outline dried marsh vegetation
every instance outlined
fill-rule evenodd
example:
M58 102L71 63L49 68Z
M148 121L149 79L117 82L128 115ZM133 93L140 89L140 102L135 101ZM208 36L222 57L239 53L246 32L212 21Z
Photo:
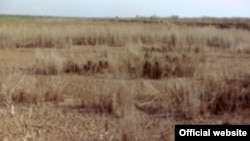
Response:
M223 48L232 48L240 46L246 46L249 42L249 32L247 31L234 29L222 30L211 26L203 27L194 27L178 26L173 24L157 23L148 24L124 23L115 22L110 24L108 21L103 21L95 22L97 21L65 20L64 22L42 19L40 20L26 20L6 21L2 21L0 43L1 47L21 48L25 47L29 48L36 47L50 48L53 47L66 48L72 45L88 45L95 46L106 45L116 47L125 46L129 44L156 45L160 45L160 49L168 49L168 47L179 46L191 46L196 45Z
M102 57L98 57L98 55L93 55L90 59L84 56L80 56L77 60L70 55L63 56L58 53L54 52L47 53L43 53L39 50L37 50L36 55L36 61L32 69L35 74L56 75L56 74L65 73L85 75L104 74L110 74L115 77L136 78L142 78L157 79L169 77L192 77L195 71L199 64L205 62L206 58L203 47L191 47L183 46L185 47L176 46L163 51L154 47L136 47L129 49L131 47L126 47L125 51L117 52L117 54L110 54Z
M0 139L47 140L57 139L62 140L156 140L173 140L173 127L175 123L228 123L248 123L250 91L249 44L249 31L236 28L217 28L217 23L222 24L220 20L209 21L206 26L190 26L188 21L183 20L181 24L172 19L163 19L159 22L155 19L120 19L72 19L33 18L29 19L0 20L0 61L2 61L0 72L0 93L1 113L4 123L0 125L6 129ZM233 117L232 121L228 117Z

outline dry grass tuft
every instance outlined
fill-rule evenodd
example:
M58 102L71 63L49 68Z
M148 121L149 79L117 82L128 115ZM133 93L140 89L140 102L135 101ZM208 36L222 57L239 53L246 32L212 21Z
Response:
M69 57L62 57L58 54L53 53L47 54L37 53L36 60L37 60L32 70L36 74L53 74L53 75L61 73L88 74L87 75L102 73L110 73L114 75L114 77L117 73L121 76L116 76L121 78L123 74L128 78L140 78L140 77L152 79L158 79L166 77L192 77L197 68L199 64L205 61L205 56L201 50L201 48L183 47L174 47L171 51L161 52L155 51L151 49L146 49L146 51L140 50L132 54L128 52L122 54L127 58L123 58L119 56L108 57L99 60L93 58L92 60L82 59L87 61L78 62ZM199 52L196 50L200 50Z
M9 79L4 83L1 84L3 88L1 92L1 97L5 98L1 101L8 105L10 105L16 103L36 104L44 102L59 102L64 100L65 96L63 92L64 90L64 83L52 78L49 80L43 80L43 78L35 78L29 77L25 75L18 74L14 76L16 77L14 78L11 77L15 75L11 75Z
M140 95L136 98L137 100L136 107L140 110L152 115L155 115L161 117L172 117L190 119L197 117L202 116L202 113L205 112L206 108L203 104L204 104L201 98L205 93L205 89L202 85L195 81L189 78L184 79L178 78L180 79L173 79L167 83L165 85L165 89L163 93L159 93L156 95Z
M33 66L31 71L35 74L50 75L56 75L64 73L75 74L91 74L102 73L107 72L107 70L109 66L109 62L104 59L97 60L88 60L85 58L81 61L76 60L71 57L68 56L64 57L58 53L53 52L45 53L39 50L36 53L36 61ZM88 61L83 61L86 60Z
M121 83L117 84L119 86L115 88L114 88L107 83L109 81L103 81L104 84L97 87L89 86L88 88L86 85L86 90L82 93L81 98L81 108L86 112L90 112L107 114L111 115L115 117L123 117L126 113L126 111L130 111L131 106L133 106L133 95L129 93L126 92L125 88L125 84Z
M244 110L249 108L250 106L249 100L250 96L249 94L250 90L249 86L250 84L249 79L249 75L244 74L246 75L236 76L234 77L229 79L227 78L221 82L210 82L210 84L213 83L217 83L214 85L218 85L215 87L211 87L211 85L207 86L207 88L210 93L211 94L207 94L210 98L210 103L208 106L209 111L213 113L214 114L219 114L230 113L234 112L238 110Z
M166 88L163 92L156 95L147 95L143 94L137 96L135 105L137 109L151 115L154 115L162 117L179 117L187 119L191 119L211 115L221 115L235 112L245 110L250 108L249 99L250 86L249 79L249 75L244 75L239 77L233 78L229 80L222 80L219 78L214 78L206 79L206 81L197 81L193 79L189 78L182 78L169 80L165 85Z
M37 50L36 53L36 60L35 64L33 68L33 72L36 74L54 74L54 75L62 72L63 70L63 61L64 61L60 55L54 52L51 52L48 54L43 53L39 50Z

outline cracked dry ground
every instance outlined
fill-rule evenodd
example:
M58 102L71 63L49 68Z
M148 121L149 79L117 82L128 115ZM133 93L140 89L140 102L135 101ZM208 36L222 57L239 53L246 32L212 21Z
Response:
M121 79L118 77L112 77L100 74L94 75L63 74L53 75L37 75L29 73L29 70L35 62L35 49L3 49L0 51L1 71L1 93L11 94L14 98L8 101L8 95L1 96L0 121L0 140L11 140L65 140L80 141L84 140L88 141L95 140L115 141L124 140L148 140L152 141L165 140L174 140L174 124L221 124L225 123L234 124L245 124L250 123L249 118L250 113L248 108L240 110L235 112L218 115L205 114L200 116L185 117L177 112L167 108L156 111L153 109L158 106L157 102L164 93L166 86L176 82L184 84L190 82L189 78L171 79L164 78L157 80L152 80L140 78L136 79ZM201 65L196 74L197 79L202 75L212 76L218 72L228 72L223 75L230 75L235 73L250 74L250 54L232 54L223 50L210 50L217 53L207 53L207 59L206 63ZM75 53L84 52L95 52L99 50L87 47L75 48ZM67 52L67 49L58 49L58 52ZM49 97L50 93L56 93L56 97ZM44 49L43 52L49 52L49 49ZM14 96L18 94L22 95L22 92L24 96ZM142 99L136 99L137 95Z

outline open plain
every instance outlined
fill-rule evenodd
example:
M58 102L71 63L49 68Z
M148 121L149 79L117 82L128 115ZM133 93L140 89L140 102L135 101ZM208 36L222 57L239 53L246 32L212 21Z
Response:
M27 141L31 140L41 141L45 140L102 141L174 141L174 124L250 124L250 19L221 19L207 18L187 19L165 18L144 18L124 19L120 18L106 19L53 18L49 17L36 17L0 16L0 140L22 140Z

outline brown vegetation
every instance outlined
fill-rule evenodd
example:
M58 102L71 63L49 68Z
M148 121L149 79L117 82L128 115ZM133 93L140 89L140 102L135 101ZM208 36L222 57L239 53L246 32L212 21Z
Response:
M109 141L118 140L124 141L141 140L174 140L173 131L175 123L190 123L220 124L249 123L250 91L249 53L250 33L244 28L231 28L242 23L249 25L248 19L234 19L230 20L216 19L183 19L175 18L165 19L153 18L147 19L143 18L131 19L88 19L32 18L28 19L0 19L0 82L1 128L0 139L17 140L101 140ZM230 28L218 28L217 24L230 25ZM204 23L201 27L199 22Z

